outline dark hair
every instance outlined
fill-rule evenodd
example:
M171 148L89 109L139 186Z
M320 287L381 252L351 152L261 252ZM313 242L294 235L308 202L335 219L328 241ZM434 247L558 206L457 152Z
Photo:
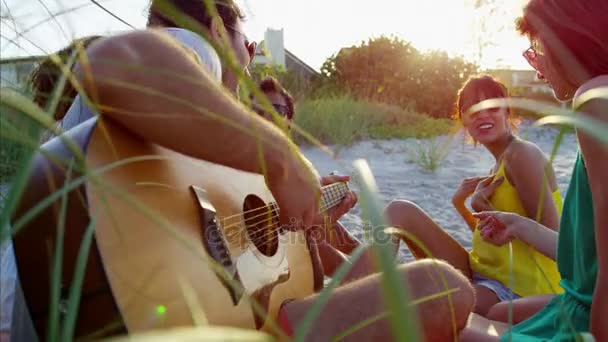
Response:
M201 0L151 0L148 16L148 26L181 27L165 16L159 8L159 3L165 1L171 4L183 13L188 15L205 27L210 28L211 24L212 16L206 8L205 1ZM236 24L237 20L245 18L244 14L234 0L212 0L219 16L226 27L232 27Z
M481 102L482 100L496 98L508 98L509 96L507 88L501 83L489 75L482 75L478 76L473 76L468 79L458 93L457 104L457 113L459 118L461 118L463 113L469 108L463 108L464 104L464 99L470 97L474 97L473 103Z
M547 44L556 45L551 40L554 35L584 69L591 78L601 75L608 74L608 21L606 17L608 13L608 0L586 0L582 1L564 0L530 0L523 10L523 16L516 20L516 26L519 32L533 40L542 37L550 42ZM548 52L555 56L564 57L562 53L554 47L549 46ZM563 58L559 66L563 67Z
M62 74L60 66L55 63L50 57L45 57L33 71L29 79L29 84L33 93L33 101L39 106L44 109L48 104L48 102L53 93ZM58 121L62 119L72 103L77 94L77 92L70 82L66 82L64 87L57 107L53 115L54 119ZM76 49L78 44L82 44L83 49L102 36L90 36L74 40L71 44L56 53L62 63L67 64L70 58Z
M508 98L509 94L506 86L491 76L489 75L479 75L470 77L459 91L456 106L456 119L462 119L462 115L469 109L464 107L465 103L464 99L473 97L472 103L477 103L487 99L502 98ZM509 124L512 129L516 131L517 121L513 115L510 107L506 107Z
M295 114L293 97L291 95L274 77L269 76L261 80L259 87L262 92L266 94L274 92L280 94L284 99L289 110L287 117L288 119L292 119Z

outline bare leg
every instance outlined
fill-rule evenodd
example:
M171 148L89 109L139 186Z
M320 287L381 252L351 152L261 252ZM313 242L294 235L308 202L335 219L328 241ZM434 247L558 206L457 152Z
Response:
M433 258L444 260L462 272L470 279L471 275L467 251L452 237L447 233L425 212L418 206L411 202L403 200L395 200L389 204L385 210L386 219L388 224L397 228L400 228L416 237L431 253ZM403 239L416 258L425 258L429 256L411 240L405 238Z
M495 322L476 314L471 314L464 329L460 332L459 341L466 342L473 341L477 342L494 341L500 341L500 337L508 330L508 325L501 322Z
M537 296L533 296L517 299L512 302L513 310L513 324L519 323L531 317L547 305L555 296L553 295L539 295ZM493 306L489 311L486 317L492 320L504 322L508 322L508 313L510 302L502 302Z
M448 288L452 289L459 288L457 292L450 295L451 303L447 296L423 302L415 306L421 326L421 331L428 341L454 341L453 326L450 322L454 322L458 332L466 325L467 319L474 305L475 297L469 281L458 271L446 263L435 260L425 260L399 266L399 271L405 282L407 279L411 292L412 300L445 291L441 281L440 274L446 279ZM380 281L380 275L376 274L352 282L335 290L325 307L314 323L311 330L315 333L307 336L307 340L328 341L364 320L377 316L386 310L381 296ZM392 336L388 321L383 319L359 330L348 336L346 340L358 341L377 340L390 340ZM295 329L306 313L315 302L317 295L302 300L289 302L285 306L290 322Z
M491 290L484 286L479 285L475 285L476 299L476 303L475 307L474 312L483 316L486 317L488 313L492 307L499 303L499 299L495 293Z

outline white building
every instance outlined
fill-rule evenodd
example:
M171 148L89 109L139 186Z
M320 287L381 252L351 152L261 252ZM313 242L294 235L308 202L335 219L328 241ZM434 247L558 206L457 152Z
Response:
M293 71L297 76L309 80L319 74L319 73L284 47L284 29L269 29L265 32L263 41L259 43L252 63L254 64L275 65L280 66L287 70Z

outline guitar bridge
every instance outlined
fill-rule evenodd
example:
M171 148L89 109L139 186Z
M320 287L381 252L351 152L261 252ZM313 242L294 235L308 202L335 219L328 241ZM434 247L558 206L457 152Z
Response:
M218 278L229 293L235 307L242 297L244 292L244 288L235 265L232 260L221 233L216 217L216 211L214 207L208 199L207 193L205 190L195 186L190 186L196 199L200 213L202 228L202 240L205 248L208 254L217 264L214 270Z

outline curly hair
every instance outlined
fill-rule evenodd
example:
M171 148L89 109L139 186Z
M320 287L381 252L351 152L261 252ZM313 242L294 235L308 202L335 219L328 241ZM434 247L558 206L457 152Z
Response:
M188 15L205 27L209 28L212 20L212 16L207 9L204 1L198 0L152 0L150 4L148 16L148 26L181 27L163 14L159 7L162 2L167 1L183 13ZM233 27L239 19L244 20L245 16L234 0L213 0L217 12L226 27Z
M263 79L262 79L259 85L260 90L264 93L270 93L274 92L280 94L284 99L289 110L289 112L286 117L291 120L295 116L294 101L292 95L280 84L276 78L269 76Z
M45 57L32 72L28 82L33 92L33 101L39 106L45 110L62 74L61 68L49 57ZM68 110L77 94L77 92L69 81L67 82L62 90L59 103L53 114L53 118L57 121L60 121ZM69 45L56 53L62 64L66 64L76 49L78 44L82 44L83 49L102 36L90 36L75 40Z

